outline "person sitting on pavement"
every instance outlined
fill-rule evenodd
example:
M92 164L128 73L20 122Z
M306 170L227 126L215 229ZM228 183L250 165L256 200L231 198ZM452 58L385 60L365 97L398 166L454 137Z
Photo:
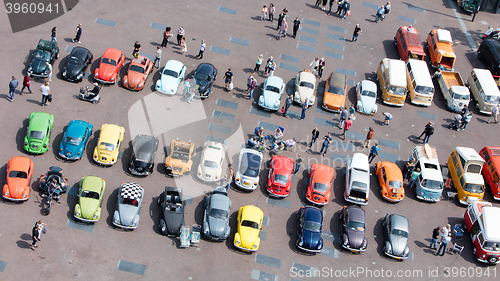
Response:
M287 148L291 148L296 144L296 140L297 139L293 138L288 140L285 142Z
M255 137L251 137L253 138L249 138L247 142L247 148L254 148L258 147L259 144Z
M278 139L279 140L283 137L283 133L280 128L277 128L275 132L274 139L275 143Z

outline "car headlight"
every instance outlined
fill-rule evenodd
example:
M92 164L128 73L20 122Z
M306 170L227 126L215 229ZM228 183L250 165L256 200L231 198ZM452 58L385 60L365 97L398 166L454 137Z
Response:
M235 244L239 245L241 243L239 242L241 241L237 240L236 239Z
M142 88L143 84L144 83L142 83L138 85L138 88Z
M67 74L66 68L65 67L62 73L62 77L63 75L65 77Z
M257 245L253 245L254 250L256 247L257 249Z
M303 246L304 243L303 238L302 236L299 236L299 244L298 242L299 246Z
M9 192L7 190L4 194L4 196L8 196L9 194Z
M110 81L114 81L115 79L115 77L111 77L110 80Z
M114 221L114 223L118 224L120 222L119 218L115 218Z
M264 102L264 97L261 95L259 98L259 104L263 104Z
M133 222L132 225L132 227L135 227L139 224L137 222Z
M80 211L77 211L76 214L76 216L80 216Z
M280 101L276 101L276 104L275 102L274 108L278 108L280 104Z
M83 77L83 73L79 73L76 78L79 79ZM64 75L65 75L65 74L64 73Z
M27 197L27 194L25 193L23 193L23 198Z
M95 219L97 219L98 215L96 214L94 214L93 217Z

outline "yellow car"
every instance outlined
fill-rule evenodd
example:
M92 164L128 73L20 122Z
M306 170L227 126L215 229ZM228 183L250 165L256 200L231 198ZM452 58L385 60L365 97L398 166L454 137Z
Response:
M120 145L123 140L125 129L117 125L111 124L105 124L101 127L99 139L97 145L94 150L93 160L102 165L112 165L116 163L118 158L119 151Z
M175 177L179 177L186 173L191 171L192 162L191 158L194 152L195 144L190 141L186 142L184 141L180 141L178 138L171 141L170 150L170 154L166 158L165 165L168 176Z
M253 252L258 250L260 244L260 240L259 236L262 225L264 214L262 210L252 205L249 205L240 207L237 219L237 231L235 235L234 242L235 247L247 252Z

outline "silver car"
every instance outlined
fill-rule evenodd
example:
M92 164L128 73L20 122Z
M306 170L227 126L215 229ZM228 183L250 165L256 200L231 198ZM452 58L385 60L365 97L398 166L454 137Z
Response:
M352 159L348 161L346 168L346 178L345 183L346 185L344 195L344 199L348 202L361 205L367 205L368 201L370 184L370 178L368 158L365 154L359 153L355 153L352 158Z
M118 194L118 198L113 218L113 225L122 228L129 229L133 229L137 228L140 220L140 215L139 215L144 195L144 188L136 183L130 182L132 183L124 183L119 187Z
M248 148L243 147L240 151L239 158L239 164L238 169L236 173L234 183L239 187L246 190L253 190L257 189L258 184L259 180L259 175L263 158L263 153L259 150Z
M386 214L383 224L385 236L385 240L384 253L388 256L397 259L407 259L409 255L409 248L407 244L409 236L409 222L407 218L399 214Z
M229 221L230 211L232 204L231 200L227 197L227 191L226 187L220 186L215 188L214 192L206 198L205 205L203 228L203 234L206 238L217 241L222 241L228 238L230 234L230 230Z

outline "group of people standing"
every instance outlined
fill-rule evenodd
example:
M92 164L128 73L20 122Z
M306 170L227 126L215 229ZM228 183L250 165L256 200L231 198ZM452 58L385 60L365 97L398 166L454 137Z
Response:
M434 229L433 230L431 241L429 248L431 248L438 251L435 254L436 256L441 255L439 256L444 256L447 245L451 240L452 232L451 226L452 225L448 224L444 227L439 226ZM437 248L438 238L441 236L440 246L438 250ZM442 254L441 252L442 249Z

